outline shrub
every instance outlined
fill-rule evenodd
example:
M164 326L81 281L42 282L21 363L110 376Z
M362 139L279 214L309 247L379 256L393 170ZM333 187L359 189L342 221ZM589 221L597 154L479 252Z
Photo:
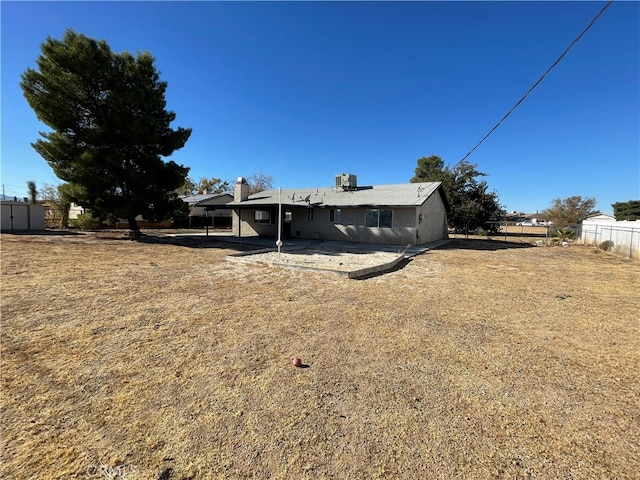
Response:
M100 220L95 218L89 213L85 213L83 214L79 214L77 218L68 220L71 227L76 228L83 230L94 230L100 228L102 224Z
M605 251L609 251L613 248L614 244L614 242L608 240L600 243L599 246L600 249Z

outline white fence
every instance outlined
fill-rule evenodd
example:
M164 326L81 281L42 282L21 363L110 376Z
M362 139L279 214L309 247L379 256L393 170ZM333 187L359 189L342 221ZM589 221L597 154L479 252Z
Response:
M640 259L640 221L611 221L599 223L593 222L582 222L581 240L586 244L599 245L603 242L608 241L612 242L611 251L632 258L636 258Z

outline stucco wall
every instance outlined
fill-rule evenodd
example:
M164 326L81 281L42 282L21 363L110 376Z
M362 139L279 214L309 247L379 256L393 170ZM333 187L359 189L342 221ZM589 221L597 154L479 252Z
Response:
M254 209L234 209L232 215L232 231L234 235L243 237L258 236L262 235L269 236L277 236L277 223L273 224L262 224L254 222ZM277 215L277 208L274 213ZM240 217L241 221L238 220Z
M341 219L338 224L330 220L331 208L312 208L312 218L307 207L283 207L282 212L290 211L292 215L290 226L290 236L294 238L313 238L327 240L396 244L401 245L413 245L426 243L447 237L446 213L444 205L439 195L433 195L422 206L414 207L393 208L392 228L382 227L365 227L365 213L368 208L341 208ZM234 210L233 233L237 236L277 236L278 223L261 224L254 222L254 209L243 210ZM282 234L285 238L288 227L283 223ZM277 208L271 211L273 218L277 218ZM241 215L242 221L238 222L238 215Z
M421 207L417 209L417 218L416 223L418 226L417 245L449 237L448 236L446 209L440 195L432 195ZM422 220L420 221L419 215L422 215Z
M378 243L403 244L415 244L415 230L414 226L415 212L414 208L393 209L392 228L382 227L365 227L365 216L366 208L341 208L341 220L339 224L330 221L330 208L315 208L313 220L309 221L306 209L294 210L291 231L292 237L315 238L329 240Z

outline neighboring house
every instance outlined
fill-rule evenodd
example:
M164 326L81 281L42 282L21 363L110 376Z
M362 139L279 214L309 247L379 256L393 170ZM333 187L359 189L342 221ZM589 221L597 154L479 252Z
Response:
M1 231L18 231L41 230L45 230L45 209L43 205L24 202L0 200L1 216Z
M220 227L231 227L231 213L228 209L220 210L214 210L212 207L218 204L224 204L233 200L233 196L227 193L220 194L204 194L185 196L179 196L183 201L189 205L188 225L181 224L177 226L184 227L202 227L206 225ZM146 220L140 215L135 218L140 228L169 228L173 226L174 220L166 220L158 222L150 222ZM69 210L69 219L76 219L79 215L89 212L85 208L72 203ZM120 219L112 225L115 228L129 228L127 219ZM211 210L207 212L204 206L212 206Z
M201 227L207 225L217 227L231 227L231 211L226 208L215 208L218 206L227 204L233 200L233 195L226 193L219 193L215 194L200 194L180 197L183 201L189 205L188 227Z
M68 218L71 219L77 219L79 215L83 215L83 214L87 213L87 210L83 207L74 203L71 203L69 209Z
M239 237L260 236L278 236L278 211L281 204L281 236L330 240L407 245L418 245L448 237L447 214L450 207L441 183L437 182L368 186L358 186L356 176L349 174L336 175L335 187L328 187L264 191L248 196L249 187L245 179L240 177L234 187L234 201L226 204L233 212L232 232Z
M136 218L139 228L168 228L172 227L173 221L171 220L166 220L158 222L150 222L146 220L139 214ZM91 213L89 209L71 202L69 209L68 218L70 220L74 220L78 219L80 215L89 214ZM127 219L119 219L118 220L107 226L111 228L122 229L129 229L129 224Z
M532 213L524 213L522 212L518 213L514 211L512 213L506 215L506 219L507 225L524 226L547 226L553 224L544 219L540 219L538 210Z
M44 208L45 224L46 228L64 228L68 226L68 222L69 221L65 222L65 217L68 221L68 211L63 211L63 207L57 202L49 200L44 200L40 202Z

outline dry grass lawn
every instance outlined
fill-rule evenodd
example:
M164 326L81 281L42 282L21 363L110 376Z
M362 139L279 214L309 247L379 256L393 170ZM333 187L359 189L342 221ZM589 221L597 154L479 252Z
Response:
M147 479L377 479L525 478L546 479L628 479L640 476L640 263L588 247L530 247L496 241L460 239L417 257L396 271L359 281L331 275L227 262L224 256L237 252L231 244L202 243L189 246L154 242L137 242L92 236L2 235L2 388L1 477L7 479L124 478ZM292 357L301 356L306 368L292 367Z

